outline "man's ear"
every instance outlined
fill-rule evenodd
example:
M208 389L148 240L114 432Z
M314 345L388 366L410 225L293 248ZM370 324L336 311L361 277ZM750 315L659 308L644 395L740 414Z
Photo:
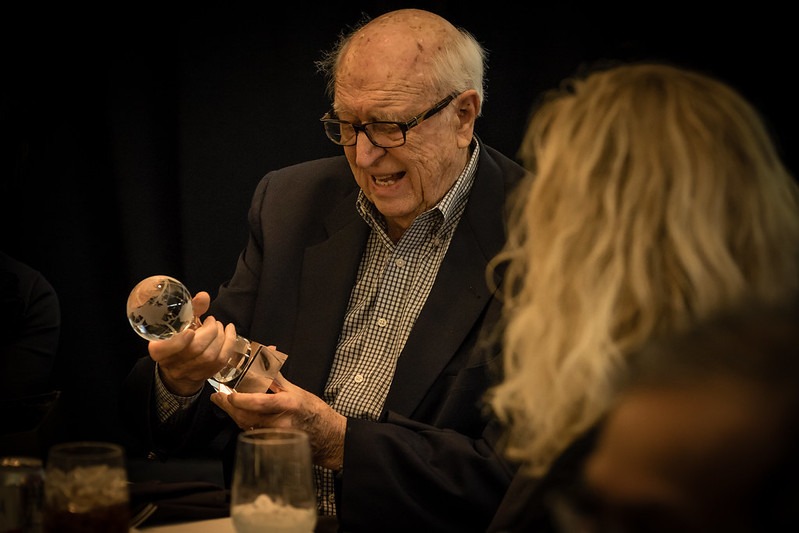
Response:
M476 90L471 89L462 93L455 98L454 103L456 107L456 115L459 122L457 133L459 147L464 148L468 147L472 141L475 123L480 111L481 101L479 96Z

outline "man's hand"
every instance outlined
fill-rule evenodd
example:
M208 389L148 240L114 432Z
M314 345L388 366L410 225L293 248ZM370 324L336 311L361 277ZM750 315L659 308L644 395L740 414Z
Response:
M215 393L211 395L211 400L228 414L243 429L270 427L296 428L308 432L315 464L334 470L340 469L343 464L344 441L346 428L346 417L338 413L320 398L291 383L279 374L272 387L274 394L260 393Z
M206 380L225 366L230 350L236 339L236 332L234 324L224 325L209 315L199 328L191 328L168 339L149 342L148 347L150 357L158 363L161 379L171 393L181 396L191 396L202 388ZM207 292L200 292L191 300L196 316L200 316L209 310L210 297Z

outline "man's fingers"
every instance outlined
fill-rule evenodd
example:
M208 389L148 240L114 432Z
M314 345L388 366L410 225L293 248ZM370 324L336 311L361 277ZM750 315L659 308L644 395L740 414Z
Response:
M153 360L158 361L163 359L168 356L183 350L194 340L195 334L195 330L188 329L167 339L148 342L148 352Z

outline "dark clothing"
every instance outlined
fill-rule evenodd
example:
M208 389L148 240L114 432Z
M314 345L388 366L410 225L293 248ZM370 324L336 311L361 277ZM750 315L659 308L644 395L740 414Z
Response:
M499 432L488 426L481 399L499 368L500 349L480 344L481 332L498 321L502 304L488 288L485 276L487 263L505 243L506 201L525 172L519 165L483 144L470 198L429 295L398 360L393 382L379 422L349 418L346 433L343 471L337 486L338 516L344 531L484 531L514 472L494 450L493 441ZM267 174L256 188L249 214L250 237L231 280L221 286L209 312L224 323L234 322L240 334L255 341L275 345L289 357L281 371L289 381L322 397L369 229L354 207L359 190L344 156L303 163ZM228 416L209 401L210 385L201 395L191 427L167 441L154 442L151 424L154 367L150 358L142 358L130 374L124 398L128 420L135 423L135 433L145 437L143 453L155 450L161 454L204 454L211 439L229 454L237 429Z
M598 430L594 428L572 444L558 457L544 477L535 479L519 471L514 478L490 525L487 529L487 533L558 533L564 530L558 528L556 516L553 511L554 505L553 498L561 496L570 497L578 495L581 488L582 468L596 441Z
M0 374L7 379L0 389L0 399L17 398L24 396L47 393L52 390L51 375L58 349L61 323L60 304L55 290L40 272L0 251Z
M60 345L61 318L60 301L54 288L41 273L28 265L0 252L0 373L5 379L0 391L0 408L4 414L3 424L0 430L0 455L16 455L37 456L44 459L49 446L55 440L59 425L60 390L55 390L53 371Z

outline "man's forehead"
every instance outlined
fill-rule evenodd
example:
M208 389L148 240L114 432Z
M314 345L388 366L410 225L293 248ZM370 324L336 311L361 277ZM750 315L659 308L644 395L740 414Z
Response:
M440 46L440 40L432 35L412 33L405 29L393 27L385 32L376 32L370 31L356 35L342 58L344 65L355 64L360 67L367 66L373 67L382 65L388 68L411 68L422 69L429 63L435 52Z
M345 87L348 92L357 91L372 91L376 90L420 93L428 85L430 72L429 61L425 54L405 41L389 42L381 41L373 46L359 46L350 50L340 64L336 79L337 88Z

